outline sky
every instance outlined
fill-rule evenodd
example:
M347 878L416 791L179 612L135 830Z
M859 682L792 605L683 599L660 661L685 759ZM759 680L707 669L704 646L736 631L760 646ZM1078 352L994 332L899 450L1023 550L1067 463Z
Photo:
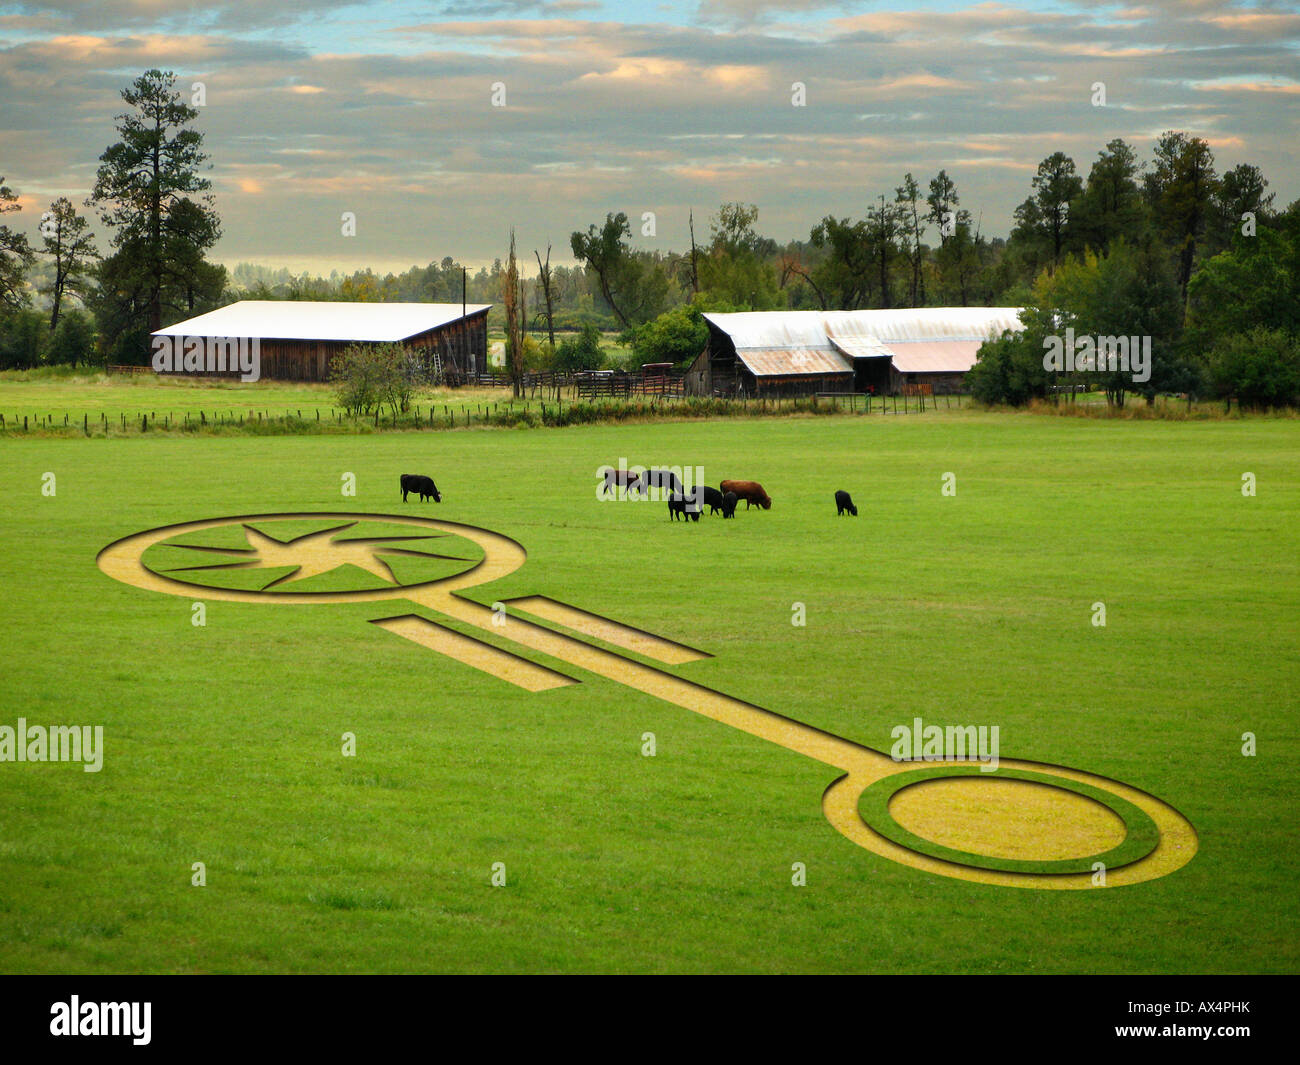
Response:
M739 200L759 207L758 231L777 240L804 239L824 215L859 218L882 193L890 197L908 171L923 185L945 168L986 235L1006 235L1039 161L1058 149L1072 156L1084 176L1106 141L1122 136L1145 160L1161 131L1182 129L1210 142L1221 172L1242 161L1260 165L1280 206L1300 197L1295 145L1300 144L1300 14L1295 3L1162 0L1130 4L1046 2L829 3L795 0L373 2L188 0L0 0L0 171L25 208L5 221L35 237L40 213L56 195L83 202L121 110L120 90L150 66L174 71L187 99L201 82L205 97L199 116L224 233L211 258L317 272L401 269L451 256L474 267L505 256L512 226L523 258L551 243L553 262L570 262L569 234L622 210L633 221L636 246L681 250L691 209L701 238L720 203ZM356 236L343 235L343 212L356 215ZM654 235L642 235L645 213L653 213Z

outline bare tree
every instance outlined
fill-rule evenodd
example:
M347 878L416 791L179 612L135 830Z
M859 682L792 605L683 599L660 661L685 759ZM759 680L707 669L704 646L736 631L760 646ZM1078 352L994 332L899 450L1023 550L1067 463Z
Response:
M911 274L910 297L912 307L922 306L926 303L924 282L922 237L924 232L919 204L922 191L910 171L905 177L904 184L896 188L896 202L902 206L910 246Z
M693 209L689 212L690 252L690 278L693 294L698 294L699 290L699 284L697 262L697 247L695 239L693 221Z
M535 250L535 255L539 264L539 280L543 293L545 305L545 319L547 324L548 336L552 351L555 346L553 316L553 304L552 277L550 263L551 246L548 242L547 256L544 264L539 253Z

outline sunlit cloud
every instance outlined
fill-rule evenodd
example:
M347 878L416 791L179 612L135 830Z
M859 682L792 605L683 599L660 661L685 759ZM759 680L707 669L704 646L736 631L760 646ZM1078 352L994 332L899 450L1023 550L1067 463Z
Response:
M684 0L666 12L584 3L478 2L368 5L292 0L261 6L215 0L199 8L186 0L0 0L0 157L25 210L6 219L31 234L53 194L83 201L123 105L119 93L135 74L153 65L176 72L183 93L202 80L207 94L198 116L224 231L217 258L396 266L451 254L471 263L493 260L514 224L522 245L568 247L568 235L613 211L657 211L658 235L638 242L663 249L682 247L691 210L699 224L726 199L759 205L759 229L781 240L804 238L824 215L860 217L874 196L891 193L909 170L923 183L943 167L991 235L1006 234L1039 160L1056 150L1071 154L1083 174L1106 141L1123 136L1145 158L1159 133L1174 127L1208 139L1223 170L1242 161L1259 164L1283 204L1300 195L1291 146L1300 140L1295 69L1300 16L1278 5L1156 0L1109 8L1067 0L944 4L943 10L861 10L857 5L789 0ZM357 238L340 238L338 216L347 209L359 215ZM1106 85L1107 106L1091 106L1091 85ZM507 106L493 107L493 84L505 86ZM793 105L794 83L806 89L805 107Z

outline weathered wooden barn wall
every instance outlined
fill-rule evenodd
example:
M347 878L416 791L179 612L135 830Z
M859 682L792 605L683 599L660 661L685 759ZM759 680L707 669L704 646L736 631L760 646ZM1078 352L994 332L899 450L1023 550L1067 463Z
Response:
M712 380L709 349L707 346L692 363L684 376L684 390L686 395L693 396L707 396L712 395Z

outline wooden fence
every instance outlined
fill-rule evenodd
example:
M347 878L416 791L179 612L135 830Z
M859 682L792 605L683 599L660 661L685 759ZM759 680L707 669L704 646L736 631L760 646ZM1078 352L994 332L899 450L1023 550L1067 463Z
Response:
M941 405L946 409L961 409L966 403L965 395L956 393L942 393L935 395L927 391L911 391L905 389L899 394L883 394L844 392L817 392L814 397L818 400L827 399L839 406L854 411L860 410L864 413L919 413L929 409L937 409ZM913 387L929 389L928 385Z
M537 371L523 374L521 385L525 395L535 396L541 393L557 397L564 392L578 399L613 398L629 398L642 395L663 397L684 396L684 375L676 373L637 374L614 371L595 371L568 373L552 371ZM512 383L508 375L503 373L486 373L467 377L464 383L481 387L512 388Z

